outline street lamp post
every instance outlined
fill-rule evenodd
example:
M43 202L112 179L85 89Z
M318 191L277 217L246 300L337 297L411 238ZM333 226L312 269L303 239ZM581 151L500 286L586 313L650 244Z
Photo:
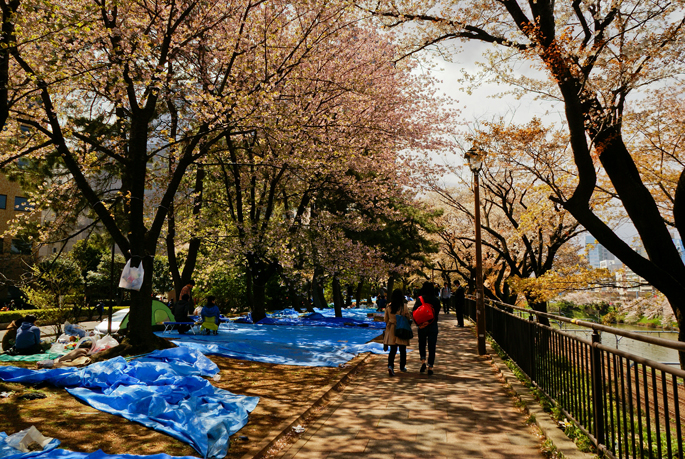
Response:
M479 355L486 355L485 337L486 330L485 323L485 316L484 293L482 269L482 252L481 235L480 212L479 179L479 174L485 154L483 150L477 147L473 147L465 153L465 157L474 176L474 190L475 210L474 214L475 224L476 274L476 318L477 340L477 350Z

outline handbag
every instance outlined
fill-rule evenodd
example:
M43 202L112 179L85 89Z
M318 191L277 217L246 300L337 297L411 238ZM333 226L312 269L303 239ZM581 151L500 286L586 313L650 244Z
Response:
M396 314L396 318L395 335L398 338L406 340L413 338L413 332L409 320L405 316L400 314Z

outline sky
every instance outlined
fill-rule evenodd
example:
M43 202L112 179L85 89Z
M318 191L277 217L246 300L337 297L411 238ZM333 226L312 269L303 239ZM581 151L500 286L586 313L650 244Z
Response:
M438 56L433 57L435 68L431 70L431 74L439 81L438 86L439 90L456 101L455 106L461 111L462 121L472 124L482 120L489 120L503 116L518 123L525 123L534 117L538 117L547 123L564 124L563 107L544 101L537 101L530 97L517 99L513 96L492 97L506 90L506 86L499 86L495 84L484 84L474 90L469 94L463 90L459 78L463 69L469 72L477 72L476 62L483 59L482 54L492 45L475 42L470 42L461 47L462 51L458 53L454 52L449 62ZM617 229L617 233L625 240L631 242L638 235L632 224L625 224ZM460 153L447 159L448 164L456 166L463 164L463 157ZM447 183L452 184L452 179L446 178ZM580 239L584 242L584 234ZM454 185L458 180L454 179Z

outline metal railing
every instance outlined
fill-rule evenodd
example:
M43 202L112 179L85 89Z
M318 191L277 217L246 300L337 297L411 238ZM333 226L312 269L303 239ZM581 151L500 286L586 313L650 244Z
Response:
M534 311L500 303L489 302L486 306L486 331L509 357L548 398L593 441L599 451L610 458L684 458L685 400L685 371L601 344L600 333L605 332L685 352L685 343L648 336L602 325ZM592 330L591 340L539 323L540 318L574 324ZM467 298L465 313L475 321L475 301Z

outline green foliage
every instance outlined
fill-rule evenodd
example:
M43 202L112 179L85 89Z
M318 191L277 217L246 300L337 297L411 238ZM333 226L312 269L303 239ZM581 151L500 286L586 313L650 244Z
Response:
M37 310L16 310L12 311L0 311L0 323L9 323L24 316L28 314L34 314Z
M249 305L246 299L246 290L244 268L237 265L224 261L218 263L206 258L199 262L195 273L195 277L197 284L194 290L194 296L197 302L209 295L214 295L217 299L217 303L224 312L232 311L239 312L244 312L249 311Z
M173 289L173 280L170 271L168 257L160 255L155 255L153 265L153 292L165 294Z
M89 271L87 275L87 280L93 300L109 298L110 294L110 279L111 273L113 273L115 293L117 288L120 276L126 262L123 254L115 253L114 265L112 268L111 259L111 251L107 250L101 254L100 260L95 271Z
M565 300L558 301L560 302L553 303L552 307L558 308L559 314L568 317L572 317L573 311L578 309L578 306L574 302Z
M107 253L102 236L98 234L91 234L88 238L77 241L73 247L69 254L76 263L80 269L84 279L89 271L95 271L97 268L103 255Z

